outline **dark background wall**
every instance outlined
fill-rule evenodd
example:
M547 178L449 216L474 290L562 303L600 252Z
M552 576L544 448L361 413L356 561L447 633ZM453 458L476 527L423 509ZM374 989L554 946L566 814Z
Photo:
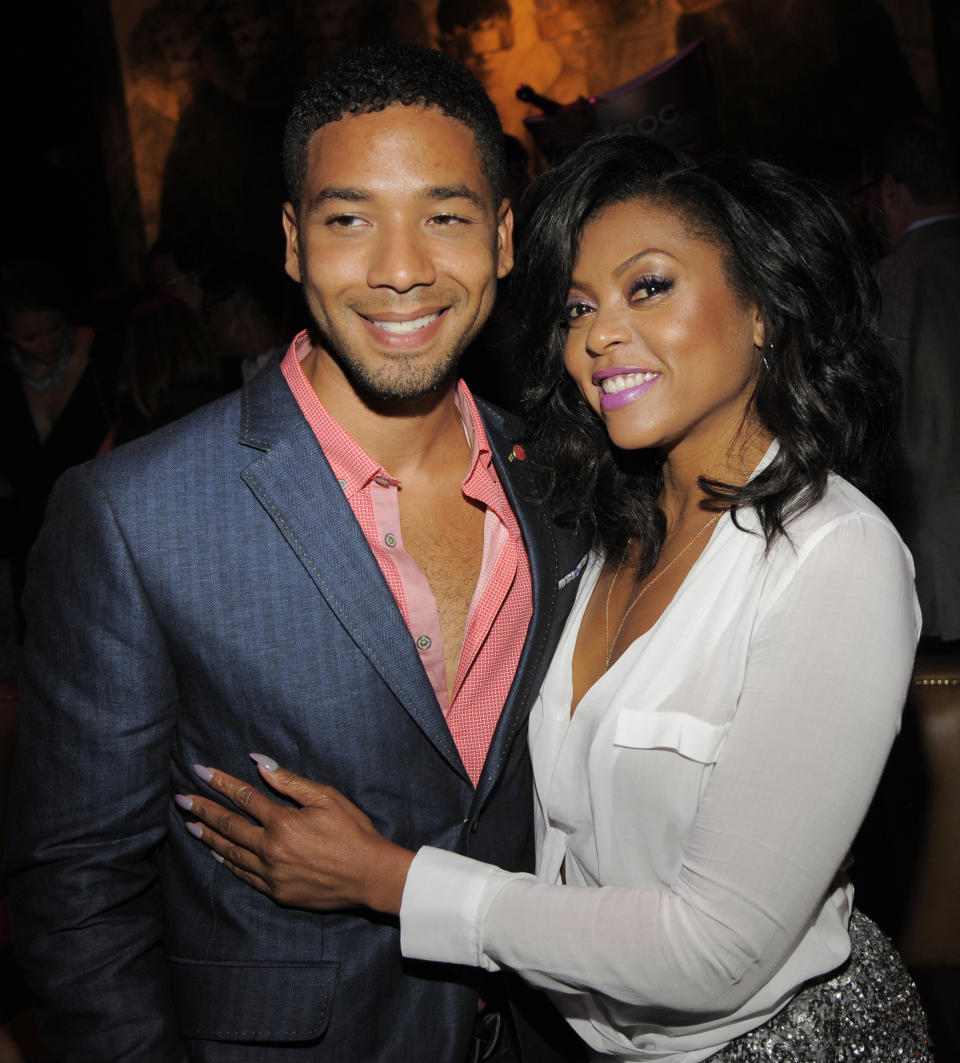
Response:
M194 0L193 8L220 15L221 43L193 55L189 85L171 117L148 105L157 89L172 86L169 69L131 61L131 34L146 10L191 12L190 0L44 0L8 5L1 22L6 192L0 212L1 257L54 257L86 289L138 280L142 255L161 229L161 195L177 203L176 187L169 184L171 146L179 135L181 189L195 190L205 217L231 195L250 212L241 226L226 213L219 227L271 263L278 252L277 200L282 196L274 153L280 118L294 80L349 43L370 36L372 2L272 3L269 10L282 12L265 31L257 0ZM458 55L487 83L510 131L524 137L521 118L537 110L513 100L514 75L566 103L580 92L600 94L660 61L694 38L704 36L720 139L755 146L804 168L824 173L839 186L855 180L860 145L898 108L927 108L958 116L960 14L953 0L656 0L625 5L617 0L469 0L410 3L388 6L390 18L373 19L379 33L436 44ZM242 47L261 51L256 77L227 52ZM254 158L262 162L262 175L231 191L232 175L248 170ZM153 191L143 166L146 149L153 150ZM230 140L231 121L248 133ZM261 39L251 42L250 26L260 26ZM184 224L173 205L178 236ZM260 140L249 138L258 121Z

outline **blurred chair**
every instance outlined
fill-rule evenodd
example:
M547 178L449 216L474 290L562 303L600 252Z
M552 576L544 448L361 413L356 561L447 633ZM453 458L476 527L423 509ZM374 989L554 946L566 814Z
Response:
M916 872L899 948L920 989L930 1020L937 1061L960 1060L960 653L928 656L918 655L909 696L910 704L919 720L928 777L928 800Z

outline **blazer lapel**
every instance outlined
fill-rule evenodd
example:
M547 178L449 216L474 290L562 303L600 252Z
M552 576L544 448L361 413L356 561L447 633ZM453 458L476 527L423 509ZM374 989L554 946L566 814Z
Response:
M466 776L461 759L402 616L361 529L312 432L277 366L271 366L248 384L243 393L240 443L262 452L240 474L298 558L328 606L427 737L459 773Z
M530 567L533 591L533 613L517 671L492 740L474 804L482 802L494 783L520 728L524 726L559 634L559 628L566 616L566 609L558 610L560 570L574 551L565 539L558 538L553 525L546 517L542 506L536 503L531 469L514 450L520 438L519 425L511 431L501 412L479 399L477 403L483 417L496 468L503 487L520 525ZM572 598L572 593L564 598L568 603Z

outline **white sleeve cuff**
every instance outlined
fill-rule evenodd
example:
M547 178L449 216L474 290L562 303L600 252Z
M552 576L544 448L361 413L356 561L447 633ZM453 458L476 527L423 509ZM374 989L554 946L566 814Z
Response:
M500 966L483 953L483 923L493 899L514 876L495 867L449 851L426 846L419 850L408 871L400 909L401 948L403 956L410 958L475 966L494 971Z

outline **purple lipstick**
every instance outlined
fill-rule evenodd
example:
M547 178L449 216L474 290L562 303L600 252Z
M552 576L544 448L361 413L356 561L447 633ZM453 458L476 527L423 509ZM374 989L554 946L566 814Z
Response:
M616 410L627 406L649 390L659 378L660 374L653 371L628 367L615 367L593 373L592 382L601 388L601 406L604 411Z

